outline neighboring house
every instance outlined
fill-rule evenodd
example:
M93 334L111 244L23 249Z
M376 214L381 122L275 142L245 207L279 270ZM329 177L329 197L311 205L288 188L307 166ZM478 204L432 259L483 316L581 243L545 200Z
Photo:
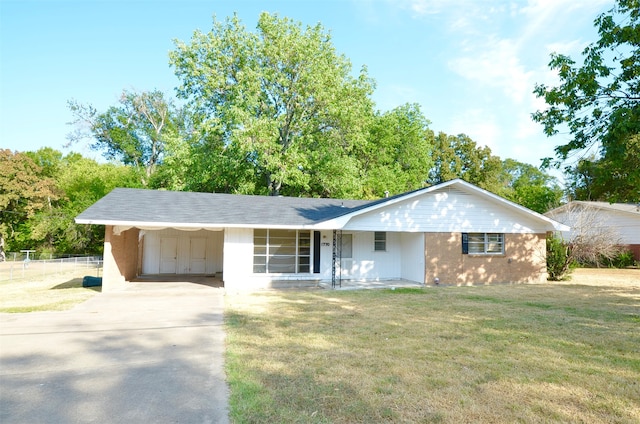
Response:
M633 204L581 201L572 201L558 208L548 211L544 215L571 227L572 229L561 233L566 240L571 240L576 234L580 233L587 236L591 233L606 231L619 240L620 244L626 246L633 252L635 259L640 261L640 204Z
M226 288L235 289L267 287L274 281L311 280L328 282L343 279L366 281L406 280L427 284L484 284L502 282L542 282L546 280L546 257L545 240L546 232L568 230L567 226L458 179L434 186L375 201L364 201L159 191L136 189L116 189L90 207L76 218L76 223L105 225L103 290L110 290L141 275L170 274L221 275Z

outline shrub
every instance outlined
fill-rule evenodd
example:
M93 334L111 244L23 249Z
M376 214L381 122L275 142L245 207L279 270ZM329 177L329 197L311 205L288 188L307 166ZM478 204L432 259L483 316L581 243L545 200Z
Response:
M548 279L554 281L559 281L567 278L574 266L573 257L571 253L572 246L560 238L552 234L547 235L546 246L547 256L546 263L547 265Z
M603 257L603 262L607 267L614 268L623 268L633 266L635 262L634 255L630 250L626 250L619 253L616 257L609 259Z

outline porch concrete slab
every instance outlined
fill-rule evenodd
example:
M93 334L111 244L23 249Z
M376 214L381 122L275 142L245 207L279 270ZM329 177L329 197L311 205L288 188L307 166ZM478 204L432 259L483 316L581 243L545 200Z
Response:
M326 289L345 290L377 289L415 288L420 288L425 287L425 285L417 282L402 280L367 281L344 280L341 282L336 281L336 285L334 289L331 282L323 282L319 283L319 286Z
M123 291L100 294L69 311L20 314L0 314L0 423L228 423L228 391L223 370L224 340L223 322L224 290L204 284L147 281L142 283L129 283Z

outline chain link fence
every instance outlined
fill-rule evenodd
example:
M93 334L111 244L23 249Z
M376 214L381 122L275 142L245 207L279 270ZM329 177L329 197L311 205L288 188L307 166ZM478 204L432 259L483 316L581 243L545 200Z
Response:
M0 262L0 281L29 280L43 279L51 275L72 272L92 276L100 277L102 273L102 257L98 256L83 256L65 257L35 260L20 254L14 253L7 253L5 262Z

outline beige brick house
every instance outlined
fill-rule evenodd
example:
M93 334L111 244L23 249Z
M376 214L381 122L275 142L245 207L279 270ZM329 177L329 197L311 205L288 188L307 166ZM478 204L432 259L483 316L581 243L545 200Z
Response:
M128 189L116 189L75 218L77 223L105 225L103 290L111 290L142 275L216 275L221 277L226 288L264 288L275 282L304 280L331 282L346 280L377 282L404 280L425 284L480 284L541 282L546 280L545 235L551 231L567 231L569 227L458 179L434 186L375 201L255 196Z

